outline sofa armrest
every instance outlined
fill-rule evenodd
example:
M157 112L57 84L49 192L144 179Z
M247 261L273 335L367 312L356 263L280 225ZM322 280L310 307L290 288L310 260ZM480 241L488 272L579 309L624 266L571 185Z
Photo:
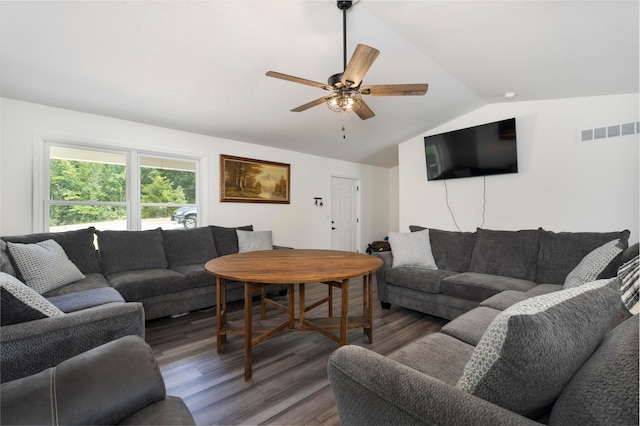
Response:
M501 424L518 425L540 425L532 420L498 406L411 368L362 347L351 345L347 345L336 350L331 356L328 362L329 381L337 402L341 425L384 424L416 424L431 425L454 424L495 425Z
M111 303L70 313L59 317L47 318L10 325L2 326L0 334L0 382L5 382L30 375L56 365L74 356L108 342L130 334L144 337L144 310L141 303Z
M166 391L163 379L151 349L139 336L128 336L105 344L67 360L57 366L33 375L9 382L1 385L2 424L116 424L166 397Z

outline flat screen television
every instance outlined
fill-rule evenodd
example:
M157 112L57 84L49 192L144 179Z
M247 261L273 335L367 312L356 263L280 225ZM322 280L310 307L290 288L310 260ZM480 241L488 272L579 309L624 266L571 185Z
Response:
M481 176L514 173L518 173L516 141L516 118L511 118L503 120L435 135L424 137L427 175L429 181L435 180Z

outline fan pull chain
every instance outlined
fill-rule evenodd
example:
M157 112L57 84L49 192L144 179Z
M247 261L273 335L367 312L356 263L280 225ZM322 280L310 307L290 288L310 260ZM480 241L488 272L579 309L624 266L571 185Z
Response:
M345 124L345 118L346 112L343 112L342 115L342 129L341 129L343 133L343 139L346 139Z

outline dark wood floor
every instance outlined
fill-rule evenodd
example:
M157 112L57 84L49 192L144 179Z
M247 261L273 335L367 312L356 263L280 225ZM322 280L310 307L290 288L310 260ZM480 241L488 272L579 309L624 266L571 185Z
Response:
M152 320L147 323L146 339L153 349L165 380L168 394L183 397L198 425L262 424L303 425L338 425L339 420L334 398L327 379L326 366L328 358L337 347L337 343L315 332L297 332L281 333L258 345L253 351L253 378L245 383L243 364L243 337L229 335L221 353L216 353L215 314L213 310L192 313L181 318ZM387 354L427 334L439 331L445 320L396 307L382 311L374 292L374 341L369 345L361 329L349 331L348 343L362 346L382 354ZM353 281L350 288L350 312L359 314L362 310L361 281ZM307 285L307 304L326 296L327 287L322 284ZM229 319L242 319L242 302L229 306ZM339 312L340 298L334 291L334 312ZM326 307L319 307L313 314L326 313Z

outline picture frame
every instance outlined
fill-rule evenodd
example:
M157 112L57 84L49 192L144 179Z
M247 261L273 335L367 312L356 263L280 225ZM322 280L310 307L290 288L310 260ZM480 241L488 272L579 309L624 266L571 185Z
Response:
M220 154L220 202L261 203L290 204L290 164Z

